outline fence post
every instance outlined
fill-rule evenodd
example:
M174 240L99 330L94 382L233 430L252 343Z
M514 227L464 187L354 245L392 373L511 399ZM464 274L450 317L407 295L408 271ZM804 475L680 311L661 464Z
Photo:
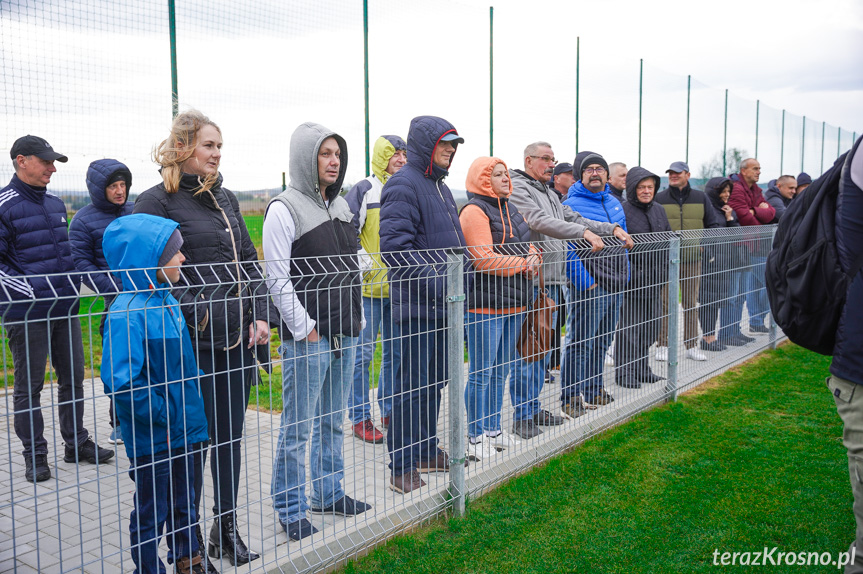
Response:
M777 349L777 338L776 325L771 309L770 314L770 324L768 330L768 336L770 344L770 349ZM774 225L771 230L770 243L771 247L772 247L778 225Z
M678 387L678 360L680 335L679 318L679 307L678 300L679 296L680 256L680 237L676 232L669 242L668 308L669 312L668 323L668 354L667 389L671 394L670 399L676 402Z
M464 420L465 409L464 398L464 304L465 298L463 278L464 274L464 250L460 248L447 249L447 359L449 382L450 462L450 493L454 515L459 518L465 514L465 470L464 466L466 450Z

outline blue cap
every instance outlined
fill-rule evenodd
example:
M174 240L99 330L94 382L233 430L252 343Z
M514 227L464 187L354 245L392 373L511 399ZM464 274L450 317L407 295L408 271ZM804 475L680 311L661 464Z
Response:
M464 143L464 139L455 132L448 133L441 137L441 141L452 142L462 144Z
M679 173L686 172L690 171L688 164L682 161L677 161L672 163L665 173L672 172Z

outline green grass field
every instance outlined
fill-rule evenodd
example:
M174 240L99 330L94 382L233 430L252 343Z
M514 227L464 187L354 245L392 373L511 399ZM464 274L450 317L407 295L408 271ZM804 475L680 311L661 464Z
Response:
M842 426L824 382L830 360L789 344L767 353L714 379L673 403L646 412L470 503L466 518L439 520L413 534L399 537L342 570L347 573L532 572L542 573L587 572L713 572L714 552L754 552L776 546L779 552L843 552L855 535L846 453L841 441ZM768 571L796 572L837 571L834 567L783 567ZM738 571L763 570L737 566Z

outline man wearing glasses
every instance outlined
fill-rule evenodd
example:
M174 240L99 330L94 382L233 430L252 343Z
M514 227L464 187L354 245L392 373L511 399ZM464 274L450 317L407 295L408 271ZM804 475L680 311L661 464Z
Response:
M510 200L527 222L531 230L530 241L543 251L543 271L545 284L551 298L558 303L562 301L562 289L566 283L565 262L566 240L582 238L590 242L594 251L598 251L605 247L599 235L607 236L614 235L625 241L632 241L619 225L589 220L561 203L556 193L547 187L557 162L550 143L540 141L528 145L524 152L524 170L514 169L510 172L513 190ZM513 426L512 432L524 439L531 439L542 432L539 426L560 425L563 421L562 417L540 408L539 395L543 385L548 364L548 355L541 360L528 362L519 356L513 366L510 388L511 401L514 407Z

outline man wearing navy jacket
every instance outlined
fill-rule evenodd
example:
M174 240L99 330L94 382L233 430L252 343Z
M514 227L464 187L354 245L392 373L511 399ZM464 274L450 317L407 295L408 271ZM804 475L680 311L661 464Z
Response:
M15 174L9 184L0 191L0 318L7 333L14 366L14 428L24 447L25 479L31 482L45 481L52 477L47 461L48 448L41 409L41 393L44 383L46 361L49 354L57 376L60 430L65 446L64 461L100 463L113 457L115 452L97 447L83 425L83 395L84 357L80 322L77 317L80 277L76 274L68 235L66 207L61 199L47 191L46 187L55 171L54 161L66 162L69 158L54 151L48 142L36 136L28 135L15 140L10 155L14 162Z

